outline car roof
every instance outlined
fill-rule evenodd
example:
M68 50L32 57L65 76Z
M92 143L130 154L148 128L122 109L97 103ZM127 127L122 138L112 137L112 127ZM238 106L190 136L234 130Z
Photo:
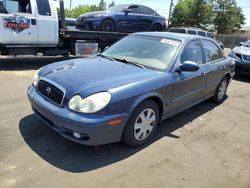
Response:
M194 39L198 38L197 39L202 37L203 38L202 36L196 35L192 35L180 33L166 32L137 32L139 33L134 33L130 35L137 35L152 36L165 38L169 38L183 41L188 40Z
M204 30L200 28L192 27L172 27L171 29L170 27L170 31L172 29L185 29L199 31L208 32L209 34L209 31Z

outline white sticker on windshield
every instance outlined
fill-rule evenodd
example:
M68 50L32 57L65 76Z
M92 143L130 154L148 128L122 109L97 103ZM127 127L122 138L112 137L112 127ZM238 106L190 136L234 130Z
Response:
M177 46L181 43L178 41L167 39L162 39L160 42L172 45Z

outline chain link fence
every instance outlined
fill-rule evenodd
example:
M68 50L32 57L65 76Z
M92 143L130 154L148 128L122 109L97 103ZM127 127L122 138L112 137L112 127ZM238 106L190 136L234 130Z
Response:
M236 35L216 35L216 39L222 42L223 42L225 48L234 48L235 46L239 46L240 41L241 42L245 42L250 39L250 36Z

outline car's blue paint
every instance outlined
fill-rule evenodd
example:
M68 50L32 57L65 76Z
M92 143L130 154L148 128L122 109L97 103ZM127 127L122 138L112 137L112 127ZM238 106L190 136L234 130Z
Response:
M127 33L143 31L151 31L154 25L158 24L160 25L162 30L166 30L166 19L151 9L152 10L152 14L147 14L142 11L137 13L138 12L134 12L126 13L122 9L118 11L108 10L106 11L99 11L86 13L79 16L76 22L76 28L80 29L100 31L101 30L101 26L104 21L108 19L113 21L115 25L115 31L118 32L123 32ZM126 4L128 5L123 5L122 8L128 8L131 6L138 6L140 10L143 6L141 5L132 5Z
M45 78L52 81L66 89L66 95L62 107L56 106L40 95L32 84L28 90L28 96L35 113L55 130L64 136L76 142L88 145L95 145L121 141L123 130L134 109L143 101L153 97L158 99L161 103L163 108L162 115L163 119L188 108L212 96L223 77L227 76L232 77L234 72L234 65L231 58L225 57L215 62L200 65L198 71L190 72L176 71L181 64L180 59L180 55L188 42L194 40L202 40L202 37L167 33L153 33L149 32L145 33L132 34L135 35L142 35L173 39L181 41L180 48L170 67L166 70L162 71L158 71L151 69L145 69L132 65L100 57L84 59L75 59L56 63L45 66L39 73L40 79ZM68 103L71 97L77 94L82 96L83 98L95 93L103 91L107 91L112 94L112 98L109 104L102 110L93 114L85 114L73 111L68 108ZM89 140L78 140L74 138L70 132L75 131L89 135ZM119 119L123 119L122 123L111 126L107 125L110 120Z

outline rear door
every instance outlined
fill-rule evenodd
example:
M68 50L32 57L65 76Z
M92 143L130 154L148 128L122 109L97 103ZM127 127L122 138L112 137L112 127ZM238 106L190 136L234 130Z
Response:
M205 78L204 76L207 70L203 63L202 48L200 40L195 40L186 44L180 57L180 63L182 63L186 61L192 61L196 63L200 66L199 70L194 72L185 72L183 71L179 73L175 73L174 79L175 79L173 87L173 93L170 111L173 111L183 109L201 100L204 96L205 83Z
M52 44L50 45L55 45L58 43L59 33L59 29L58 18L56 8L52 0L35 0L37 3L37 14L38 34L38 41L39 45L47 45Z
M0 1L0 6L2 7L0 10L0 43L5 44L16 44L29 45L33 45L38 43L38 29L36 21L36 6L33 1L29 0L4 0Z
M154 21L156 21L157 17L160 17L156 15L154 11L153 11L147 7L143 6L139 6L140 10L141 30L142 31L150 31Z
M207 66L206 84L207 86L205 91L207 96L214 93L217 87L226 73L226 64L227 60L228 59L224 58L223 52L222 52L220 47L216 43L211 40L207 39L202 39L202 43L204 51L205 62L206 68Z

